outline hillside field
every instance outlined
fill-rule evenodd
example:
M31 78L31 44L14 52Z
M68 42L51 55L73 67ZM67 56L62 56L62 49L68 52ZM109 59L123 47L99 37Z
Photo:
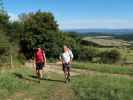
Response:
M130 44L130 41L126 41L122 39L116 39L112 36L86 36L88 37L84 37L81 42L84 46L88 47L92 46L93 47L100 52L106 51L109 50L114 49L119 51L123 60L126 60L123 62L132 63L133 61L133 53L132 44Z
M60 65L56 64L49 65L48 69L50 70L46 71L44 79L39 81L35 76L34 70L31 68L23 66L24 67L19 67L12 69L2 69L0 72L0 100L126 100L132 100L133 96L132 94L133 92L133 85L132 87L133 81L132 72L133 68L131 67L126 67L106 65L96 65L88 63L84 63L84 64L80 62L81 63L74 63L73 66L72 73L78 73L72 75L71 82L66 84L65 82L64 84L64 77Z

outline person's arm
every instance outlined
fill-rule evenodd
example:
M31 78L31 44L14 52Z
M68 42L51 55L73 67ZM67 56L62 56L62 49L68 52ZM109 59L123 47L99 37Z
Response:
M46 65L47 61L46 56L44 52L44 62Z
M46 60L47 62L46 56L44 50L42 50L42 52L44 60L45 66L46 64Z
M63 65L63 61L62 56L61 54L60 57L59 57L61 62L62 62Z
M73 54L71 50L69 50L69 52L71 63L73 59L74 58Z
M34 69L35 67L35 61L36 63L35 59L35 55L34 53L33 64Z

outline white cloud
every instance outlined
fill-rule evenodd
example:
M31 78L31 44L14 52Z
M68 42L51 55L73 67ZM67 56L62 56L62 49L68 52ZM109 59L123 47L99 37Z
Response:
M13 21L18 20L18 16L16 14L12 13L8 13L9 17L10 15L10 20Z
M94 20L77 20L63 21L59 23L61 29L71 29L86 28L111 28L109 29L114 28L133 28L133 20L126 20L114 19L116 20L112 19L114 20L110 19L102 19L96 20L92 19Z

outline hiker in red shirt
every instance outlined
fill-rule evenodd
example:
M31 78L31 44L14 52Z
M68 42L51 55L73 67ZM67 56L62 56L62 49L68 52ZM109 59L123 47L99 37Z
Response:
M37 76L40 80L41 79L43 78L43 68L46 64L46 58L44 50L40 49L42 48L37 48L36 52L35 50L34 59L34 65L36 66L36 70Z

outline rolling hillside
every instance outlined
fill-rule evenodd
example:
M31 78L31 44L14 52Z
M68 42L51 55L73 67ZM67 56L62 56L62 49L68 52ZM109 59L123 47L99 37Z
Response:
M131 46L131 44L127 41L120 39L116 39L110 36L98 36L94 37L84 37L81 42L83 43L81 44L90 45L104 47L124 47L122 46L127 47Z

